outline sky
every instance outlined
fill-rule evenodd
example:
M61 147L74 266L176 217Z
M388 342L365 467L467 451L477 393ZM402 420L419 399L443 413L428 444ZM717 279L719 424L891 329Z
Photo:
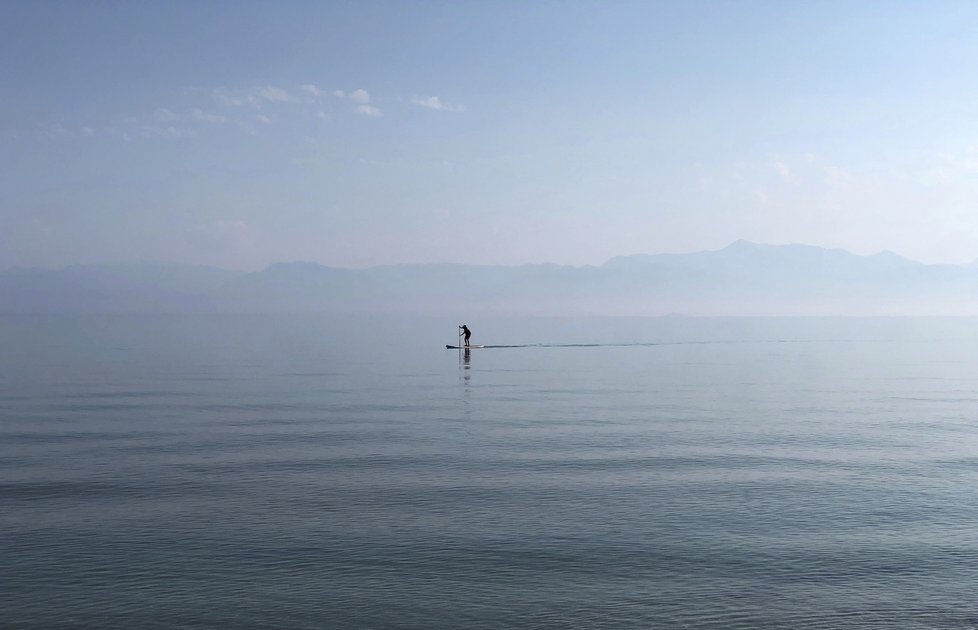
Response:
M373 2L6 1L0 4L0 269L143 260L170 261L255 271L273 262L302 260L343 267L446 262L508 265L545 262L588 266L620 255L717 249L739 239L768 243L804 243L868 254L889 250L927 263L970 263L978 254L978 3L874 1L608 2L541 1Z

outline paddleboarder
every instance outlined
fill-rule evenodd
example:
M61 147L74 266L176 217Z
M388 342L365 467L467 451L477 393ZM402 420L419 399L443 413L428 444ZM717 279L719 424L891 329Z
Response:
M470 342L471 332L465 324L458 326L461 331L461 334L464 335L464 344L466 347L470 346Z

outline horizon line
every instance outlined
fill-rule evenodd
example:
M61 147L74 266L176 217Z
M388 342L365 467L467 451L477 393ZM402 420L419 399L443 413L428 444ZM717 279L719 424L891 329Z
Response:
M892 250L886 249L870 254L858 254L841 247L829 247L798 242L782 243L764 243L741 238L735 240L720 248L694 250L681 252L671 251L650 253L646 252L617 255L607 259L602 262L577 265L551 262L499 263L476 263L447 261L435 262L415 262L385 263L363 266L339 266L311 260L282 260L270 262L259 268L249 270L201 263L159 259L136 259L70 263L59 267L50 267L15 265L0 269L0 274L18 271L27 272L53 272L62 271L75 267L104 267L134 265L150 265L196 267L239 273L254 273L266 270L276 265L314 265L327 268L354 271L364 271L375 269L397 267L450 266L511 268L541 266L550 266L580 269L591 267L599 268L615 260L642 257L694 255L704 253L717 253L741 245L776 248L803 247L830 252L836 251L862 258L871 258L883 255L892 255L921 266L953 266L962 267L972 265L978 262L978 258L968 262L956 263L928 263L909 258Z

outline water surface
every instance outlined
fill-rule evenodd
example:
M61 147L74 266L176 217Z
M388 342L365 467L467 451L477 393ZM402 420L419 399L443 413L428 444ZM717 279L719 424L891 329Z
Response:
M978 390L978 321L947 319L500 319L471 323L474 343L520 347L451 351L457 322L428 319L214 316L0 317L0 626L21 628L86 627L506 628L793 627L963 628L978 626L978 432L973 426Z

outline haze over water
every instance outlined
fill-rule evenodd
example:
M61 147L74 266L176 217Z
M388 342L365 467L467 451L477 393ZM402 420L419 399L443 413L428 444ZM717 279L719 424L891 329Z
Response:
M970 627L978 623L974 594L978 585L978 437L972 421L978 375L978 322L968 319L506 319L470 321L474 344L592 344L596 346L478 349L466 356L443 347L455 341L455 320L204 315L0 317L0 567L0 627L351 627L360 628L555 627L865 627L892 628Z

